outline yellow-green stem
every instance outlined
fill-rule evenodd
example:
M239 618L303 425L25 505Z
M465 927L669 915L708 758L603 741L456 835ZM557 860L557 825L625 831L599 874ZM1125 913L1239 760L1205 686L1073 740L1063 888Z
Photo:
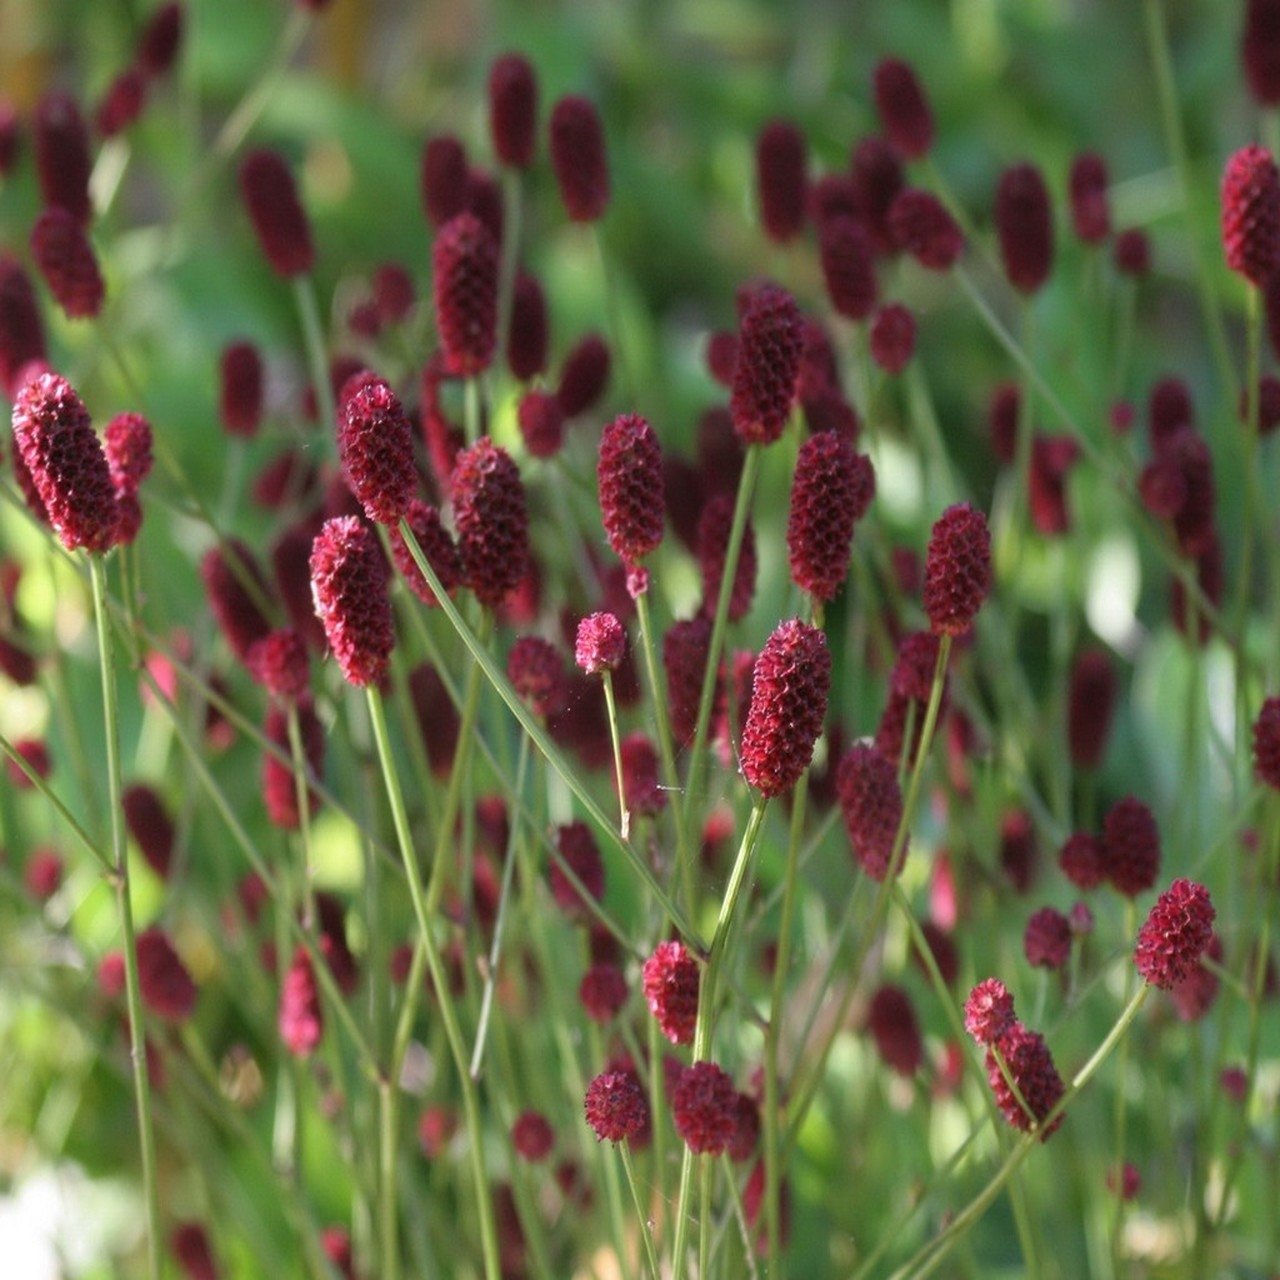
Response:
M661 1280L661 1272L650 1227L649 1217L640 1196L630 1152L629 1142L625 1140L618 1146L626 1178L631 1194L647 1259L653 1280Z
M630 816L627 803L616 702L614 695L611 673L607 669L602 672L602 676L614 761L620 817L619 830L624 841L630 838Z

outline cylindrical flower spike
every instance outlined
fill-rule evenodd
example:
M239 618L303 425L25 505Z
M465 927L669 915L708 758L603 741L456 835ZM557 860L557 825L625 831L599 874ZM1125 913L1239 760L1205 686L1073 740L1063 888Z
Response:
M502 163L512 168L525 169L531 164L535 150L537 115L537 79L531 63L522 55L512 53L497 58L491 66L488 79L489 117L490 131L495 154Z
M801 130L789 121L773 120L762 129L756 140L756 172L761 221L768 238L778 243L784 243L801 233L806 219L807 163L807 144Z
M1110 660L1101 649L1091 648L1081 652L1072 667L1068 697L1068 746L1072 763L1079 768L1096 768L1102 759L1109 735L1116 694L1116 679Z
M67 550L105 551L115 543L118 526L118 506L108 463L81 398L64 378L48 372L25 384L14 403L12 421L15 443L57 536Z
M54 205L46 209L35 222L31 235L32 253L42 277L67 316L72 319L92 318L99 314L104 299L105 287L92 246L80 222L63 207Z
M1207 890L1203 886L1180 877L1159 898L1139 931L1134 957L1139 973L1151 985L1168 990L1184 980L1194 971L1210 942L1216 913Z
M578 627L575 645L575 659L579 668L589 675L614 670L622 660L626 649L626 633L617 617L611 613L599 612L583 618Z
M263 371L261 359L255 346L247 341L229 344L222 352L220 363L220 415L224 428L229 435L251 438L257 434L261 421L263 409Z
M560 654L553 645L537 636L521 636L514 644L508 656L507 669L508 677L517 693L528 702L535 714L546 717L561 709L567 692L567 675L564 662Z
M1264 701L1253 727L1253 751L1255 775L1269 787L1280 790L1280 697L1272 696Z
M452 135L442 135L428 139L423 150L421 166L421 193L428 220L432 227L440 228L467 208L468 192L468 166L466 153L460 141Z
M553 109L550 122L550 150L552 165L563 203L570 219L576 222L594 222L603 216L610 198L610 182L602 124L595 104L583 97L571 95L560 99Z
M974 986L964 1006L964 1024L966 1030L979 1045L989 1046L999 1041L1015 1024L1014 1001L1005 984L996 978L988 978Z
M935 634L963 635L971 629L978 611L991 588L991 558L990 537L985 515L967 504L957 504L947 509L934 525L927 550L923 594L924 608Z
M242 161L239 172L241 192L262 251L272 269L285 279L305 274L312 269L315 257L309 222L299 199L293 176L283 157L275 151L260 149L250 152Z
M876 314L871 326L869 337L870 354L877 365L890 375L898 375L912 359L915 349L917 327L913 313L905 306L894 303L882 307Z
M770 444L780 437L788 421L795 397L803 340L803 321L793 297L779 286L767 283L751 288L741 317L738 350L732 388L730 410L736 435L743 444Z
M176 834L174 825L160 797L151 786L135 784L124 789L121 800L126 825L148 864L160 878L166 879L169 873Z
M410 502L404 516L420 548L448 593L463 583L463 572L459 551L435 507L415 497ZM389 529L393 560L415 596L430 608L438 605L437 597L414 560L398 526Z
M741 744L742 773L748 782L767 798L790 791L809 764L824 722L830 683L831 661L824 633L795 618L776 627L756 661L751 702Z
M349 486L370 520L392 526L407 510L418 485L414 466L412 432L397 395L383 379L372 378L344 399L339 413L338 446L343 469Z
M934 123L930 107L913 68L901 59L887 58L878 63L873 75L873 88L877 109L886 135L902 155L910 159L920 159L928 153L934 138Z
M597 470L600 504L605 531L611 548L626 565L634 565L657 548L663 538L665 509L661 452L656 435L644 418L633 414L622 414L606 426L601 436Z
M200 570L209 606L232 651L240 662L247 662L251 647L270 632L272 626L262 612L260 602L270 599L270 592L256 558L246 544L237 539L228 539L225 548L211 547L202 560Z
M948 271L959 258L964 248L963 232L940 200L930 192L917 189L906 189L896 196L888 213L888 227L895 248L912 256L921 266L934 271Z
M894 202L905 183L900 159L893 145L881 137L874 136L863 139L855 146L851 155L850 168L853 195L857 214L870 233L879 254L896 252L897 244L889 225L889 214Z
M1025 1133L1043 1121L1065 1092L1065 1085L1055 1065L1050 1051L1042 1036L1017 1022L986 1053L986 1071L999 1109L1011 1126ZM1009 1074L1026 1104L1026 1110L1006 1080L995 1057L996 1047L1002 1056ZM1063 1117L1059 1116L1040 1136L1045 1142L1060 1125Z
M845 826L854 854L865 872L875 881L883 881L887 873L897 831L902 819L903 800L895 766L870 744L859 743L852 746L839 762L836 781L837 793ZM900 871L907 846L905 842L898 867Z
M433 246L433 281L436 323L448 371L467 378L485 370L492 361L496 338L498 249L491 233L473 213L463 211L440 229Z
M873 260L873 248L869 236L852 216L844 214L823 220L820 227L819 238L821 266L828 295L836 312L850 320L864 321L874 311L878 289Z
M149 77L160 77L166 75L174 66L180 49L183 26L183 5L177 0L161 5L153 11L139 38L136 51L136 61L139 68Z
M522 396L517 407L517 420L521 437L530 456L540 458L554 457L562 447L564 435L564 414L557 397L550 392L539 390L530 390Z
M1247 0L1241 44L1242 61L1249 89L1256 101L1265 108L1280 105L1280 4L1275 0Z
M995 204L995 221L1003 263L1010 283L1023 294L1030 294L1039 290L1048 278L1053 262L1053 224L1048 192L1039 170L1031 164L1018 164L1004 171L998 183Z
M546 371L549 335L546 300L541 284L535 276L522 271L515 278L506 347L507 362L513 376L521 381L527 381Z
M875 492L875 474L869 459L857 453L851 441L830 431L811 436L800 448L793 480L786 538L792 580L817 601L831 601L846 577L855 525L867 511Z
M557 390L557 395L566 419L585 413L596 405L608 385L611 366L611 352L601 335L592 333L583 337L565 357Z
M1131 898L1154 886L1159 873L1161 854L1159 830L1151 810L1134 796L1125 796L1111 807L1103 822L1103 841L1108 879L1118 892Z
M700 989L700 970L696 961L683 944L676 941L667 941L659 944L643 966L642 981L646 1003L665 1037L673 1044L691 1044L695 1035Z
M322 1037L324 1026L323 1010L318 986L310 956L305 947L298 945L284 981L278 1011L278 1031L286 1048L294 1057L306 1058L316 1049Z
M1096 244L1105 240L1110 232L1110 213L1107 195L1108 189L1108 176L1105 161L1097 152L1086 152L1076 158L1071 167L1068 184L1072 221L1076 236L1085 244Z
M484 438L457 456L451 482L453 511L465 581L483 604L495 609L521 582L529 561L528 521L524 490L517 466L506 452Z
M394 643L393 619L387 587L388 569L372 529L355 517L347 516L327 520L314 542L310 559L311 581L316 614L323 623L329 646L347 682L359 687L378 683L383 677Z
M44 362L46 355L45 341L39 310L30 279L17 261L7 255L0 255L0 389L12 400L16 400L26 370L33 366L33 362Z
M1280 264L1280 173L1270 152L1256 143L1236 151L1228 161L1223 175L1221 195L1222 235L1227 265L1259 289L1266 285Z
M92 213L89 183L92 164L87 126L74 99L68 94L56 91L45 94L36 107L33 122L33 134L36 169L45 205L62 207L83 227L89 223Z
M698 520L696 546L703 590L702 607L709 618L714 616L725 568L733 518L734 500L729 494L717 494L707 501ZM754 528L749 519L745 524L733 581L731 587L727 618L733 622L740 621L749 612L754 595L758 565Z

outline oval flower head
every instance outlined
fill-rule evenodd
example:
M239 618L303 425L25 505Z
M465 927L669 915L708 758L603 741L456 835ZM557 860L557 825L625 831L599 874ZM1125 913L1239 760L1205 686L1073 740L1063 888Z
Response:
M314 542L310 560L311 581L316 614L323 624L329 646L347 681L355 686L377 684L383 677L394 643L393 619L389 595L387 565L371 528L352 515L328 520Z

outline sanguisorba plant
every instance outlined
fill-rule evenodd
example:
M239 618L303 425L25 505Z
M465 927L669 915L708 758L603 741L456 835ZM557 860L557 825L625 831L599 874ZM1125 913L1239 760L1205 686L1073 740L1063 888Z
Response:
M133 128L180 126L171 84L189 14L161 5L89 127L72 93L48 92L28 117L0 108L0 172L19 190L29 125L29 258L0 256L0 383L13 404L0 494L1 1028L18 1045L16 1010L87 1045L71 1111L121 1107L130 1084L136 1144L99 1119L76 1157L99 1173L139 1173L144 1211L115 1236L96 1233L106 1268L148 1276L1201 1274L1275 1264L1275 994L1272 933L1280 884L1280 536L1257 479L1280 385L1262 372L1264 325L1280 342L1280 175L1256 143L1227 159L1220 190L1225 264L1245 280L1244 395L1228 356L1206 434L1185 381L1161 378L1149 395L1145 446L1131 442L1137 306L1153 247L1140 227L1114 232L1107 162L1094 150L1066 175L1024 160L1003 168L986 218L965 210L935 155L946 130L913 65L885 55L869 79L878 128L816 174L814 144L791 118L755 135L751 253L734 326L708 334L697 431L662 419L611 226L615 117L579 93L542 116L535 62L506 52L489 68L488 137L427 137L419 181L428 231L407 264L328 261L291 154L268 143L265 111L323 3L299 4L275 54L181 183L257 248L233 253L296 310L296 344L265 323L213 347L207 417L222 490L190 465L182 419L153 397L116 325L118 295L140 285L112 207L146 152ZM1082 566L1091 547L1079 512L1128 530L1170 582L1182 775L1172 800L1111 747L1150 639L1108 629ZM1011 375L989 394L990 449L963 443L934 411L932 315L965 307ZM535 271L553 230L594 276L606 330L552 343L560 307ZM1115 329L1103 395L1065 391L1052 325L1102 307ZM48 1060L0 1120L30 1148L6 1177L54 1165L61 1145L32 1097L54 1090ZM1253 94L1280 101L1280 5L1250 0L1242 56ZM84 714L78 624L93 614L103 715ZM1226 342L1221 291L1207 266L1201 294L1208 343ZM1169 85L1159 0L1148 0L1148 42L1157 83ZM1174 98L1165 126L1182 183L1190 171ZM159 229L166 255L183 255L185 204ZM373 226L417 214L350 194ZM1053 193L1063 178L1074 242L1064 251ZM1217 459L1241 462L1239 490L1218 493ZM307 370L301 397L282 395L285 367Z

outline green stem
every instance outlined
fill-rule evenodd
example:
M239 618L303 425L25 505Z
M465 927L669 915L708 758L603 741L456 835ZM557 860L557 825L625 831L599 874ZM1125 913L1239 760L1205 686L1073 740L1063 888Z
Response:
M100 556L89 555L89 561L100 662L108 780L108 790L114 866L113 877L122 932L126 977L126 993L147 1227L148 1273L152 1280L160 1280L161 1273L159 1205L149 1080L145 1048L145 1034L128 871L126 841L122 815L122 782L119 739L119 719L104 565Z
M390 1079L380 1082L378 1092L379 1114L379 1235L381 1251L381 1276L386 1280L398 1280L400 1269L397 1224L397 1129L395 1085Z
M315 282L311 273L293 277L293 290L303 332L307 357L321 419L321 437L326 440L333 439L337 426L337 412Z
M1246 288L1246 332L1247 336L1246 383L1247 409L1245 426L1242 519L1242 546L1234 624L1238 640L1236 651L1236 681L1237 759L1247 759L1248 698L1247 659L1247 638L1253 550L1258 505L1257 480L1259 433L1261 342L1262 321L1259 289L1250 284ZM1193 633L1189 638L1194 645L1198 639Z
M620 834L625 841L630 838L630 816L627 803L617 712L612 680L610 671L606 669L602 673L603 683L614 761L620 816Z
M462 1036L442 959L431 927L425 892L403 796L393 760L381 693L371 685L366 690L374 738L412 901L448 1044L459 1078L469 1142L469 1147L487 1280L500 1280L501 1274L492 1202L489 1197L480 1114L475 1084L470 1075ZM389 1086L395 1088L397 1083L391 1079Z
M698 1275L700 1280L710 1277L710 1243L712 1226L711 1201L712 1179L714 1171L714 1158L706 1153L698 1156L699 1174L699 1247L698 1251L699 1265Z
M644 1207L639 1192L628 1142L624 1140L617 1148L620 1153L627 1182L631 1193L650 1270L654 1280L661 1280L661 1271L650 1227L649 1216Z
M303 929L310 931L315 923L315 899L312 875L314 862L312 852L310 802L310 791L307 778L308 765L301 738L297 706L292 700L287 707L287 726L293 765L302 857L302 875Z

